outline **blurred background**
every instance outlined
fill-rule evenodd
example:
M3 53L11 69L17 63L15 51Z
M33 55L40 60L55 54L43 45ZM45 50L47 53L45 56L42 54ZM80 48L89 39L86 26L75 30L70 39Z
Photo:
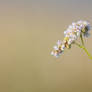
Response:
M75 22L79 20L88 20L91 24L92 26L92 0L0 0L0 92L92 92L92 60L90 60L86 54L80 49L74 45L71 50L67 50L62 54L60 58L56 58L50 55L50 53L57 40L62 40L64 36L63 31L73 22ZM85 44L89 52L92 54L92 36L88 37L90 38L85 39ZM92 34L92 30L90 33Z

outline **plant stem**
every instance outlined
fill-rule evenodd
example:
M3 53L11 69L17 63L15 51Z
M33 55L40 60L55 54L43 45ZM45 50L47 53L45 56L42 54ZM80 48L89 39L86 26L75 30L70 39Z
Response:
M92 56L91 55L88 51L84 46L77 43L75 43L76 45L84 50L91 60L92 60Z
M82 34L80 34L81 41L83 46L84 46L84 43Z

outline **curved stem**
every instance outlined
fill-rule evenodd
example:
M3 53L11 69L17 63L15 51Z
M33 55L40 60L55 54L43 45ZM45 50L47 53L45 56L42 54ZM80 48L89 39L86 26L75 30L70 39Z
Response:
M84 46L77 43L75 43L76 45L84 50L91 60L92 60L92 56L91 55L88 51Z
M86 52L90 59L92 59L92 56L91 55L85 47L83 47L83 50Z

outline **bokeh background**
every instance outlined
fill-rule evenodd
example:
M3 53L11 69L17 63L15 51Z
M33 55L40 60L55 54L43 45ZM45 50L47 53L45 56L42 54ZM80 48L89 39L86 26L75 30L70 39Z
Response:
M50 55L53 45L55 45L57 40L62 40L64 36L63 32L68 26L70 24L74 21L75 22L78 20L88 20L91 24L92 26L92 0L0 0L0 92L92 92L92 61L88 57L82 50L75 46L73 46L71 50L67 50L63 53L61 57L56 59L56 58ZM92 36L88 37L90 38L85 39L85 44L91 54L92 54Z

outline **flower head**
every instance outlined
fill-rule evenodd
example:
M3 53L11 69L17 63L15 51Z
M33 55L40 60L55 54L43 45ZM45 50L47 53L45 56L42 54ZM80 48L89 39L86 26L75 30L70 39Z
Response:
M90 24L86 21L81 21L81 20L75 23L74 21L70 26L69 24L69 26L64 32L64 40L62 42L59 40L57 41L57 45L53 47L55 49L51 52L51 56L52 55L57 57L60 56L62 52L63 52L65 48L70 48L73 43L75 43L75 41L76 41L79 36L80 38L81 33L82 34L86 37L88 37L90 28Z
M62 55L60 54L64 51L65 45L59 40L58 39L57 43L58 44L53 47L54 49L51 53L51 55L58 57L60 55Z
M91 28L90 23L86 21L78 21L77 23L81 28L81 33L86 37L90 36L89 35L89 31Z

